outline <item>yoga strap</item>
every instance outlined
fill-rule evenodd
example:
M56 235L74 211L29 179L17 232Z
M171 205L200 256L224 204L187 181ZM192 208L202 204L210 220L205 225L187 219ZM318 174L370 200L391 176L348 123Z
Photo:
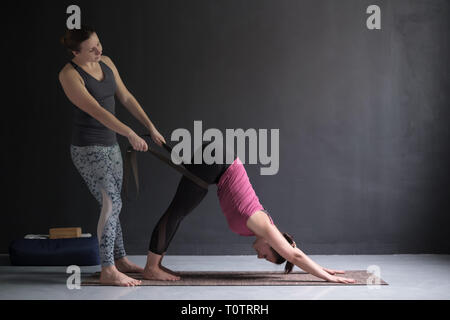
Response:
M125 194L129 197L128 191L130 168L132 169L136 185L137 195L139 194L138 165L137 167L137 152L132 146L128 146L125 157L123 182ZM190 172L184 166L173 163L170 157L168 157L162 153L148 146L148 151L159 159L167 164L181 173L189 179L204 189L208 189L208 183L203 180ZM163 142L163 147L170 153L172 152L172 148ZM143 136L151 136L148 134L144 134Z

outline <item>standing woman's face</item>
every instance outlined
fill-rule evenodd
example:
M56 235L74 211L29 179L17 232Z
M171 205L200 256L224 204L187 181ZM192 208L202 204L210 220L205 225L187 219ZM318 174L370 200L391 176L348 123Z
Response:
M78 52L73 52L76 57L80 60L86 62L97 62L100 60L102 53L102 47L99 39L96 33L93 33L90 38L84 41L80 44L80 51Z

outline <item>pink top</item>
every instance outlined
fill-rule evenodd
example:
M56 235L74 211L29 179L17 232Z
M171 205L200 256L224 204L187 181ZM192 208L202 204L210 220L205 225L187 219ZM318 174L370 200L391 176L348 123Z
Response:
M229 226L232 231L243 236L253 236L254 234L246 225L248 218L258 211L264 209L253 189L245 169L239 158L236 158L223 174L220 179L217 185L217 193L222 210L227 220ZM274 223L269 215L272 224Z

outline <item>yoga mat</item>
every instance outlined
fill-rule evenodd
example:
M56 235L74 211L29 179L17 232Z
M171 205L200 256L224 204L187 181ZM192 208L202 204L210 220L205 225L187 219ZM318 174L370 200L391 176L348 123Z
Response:
M289 274L285 274L282 272L258 271L241 271L237 272L221 271L181 271L176 273L181 277L181 280L175 281L145 280L140 273L126 273L131 277L142 280L141 286L312 286L323 285L327 286L338 285L388 285L384 280L364 270L350 270L337 276L355 279L357 281L352 284L336 283L328 282L305 272L293 272ZM105 286L99 282L100 273L96 273L83 279L82 278L81 286Z

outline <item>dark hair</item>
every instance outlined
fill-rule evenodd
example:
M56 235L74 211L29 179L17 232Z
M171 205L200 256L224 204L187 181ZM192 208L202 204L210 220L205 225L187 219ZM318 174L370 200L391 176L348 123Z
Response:
M284 258L277 252L271 247L271 249L274 254L276 258L276 264L281 264L285 262L287 260ZM282 234L284 237L289 243L289 244L295 248L297 246L296 245L292 236L286 233L282 233ZM292 270L294 265L291 262L287 261L285 267L285 273L290 273Z
M60 39L61 44L67 49L70 54L73 50L77 52L81 50L80 46L82 42L90 38L92 34L96 32L92 27L83 25L80 29L71 29L73 30L68 29L64 35Z

